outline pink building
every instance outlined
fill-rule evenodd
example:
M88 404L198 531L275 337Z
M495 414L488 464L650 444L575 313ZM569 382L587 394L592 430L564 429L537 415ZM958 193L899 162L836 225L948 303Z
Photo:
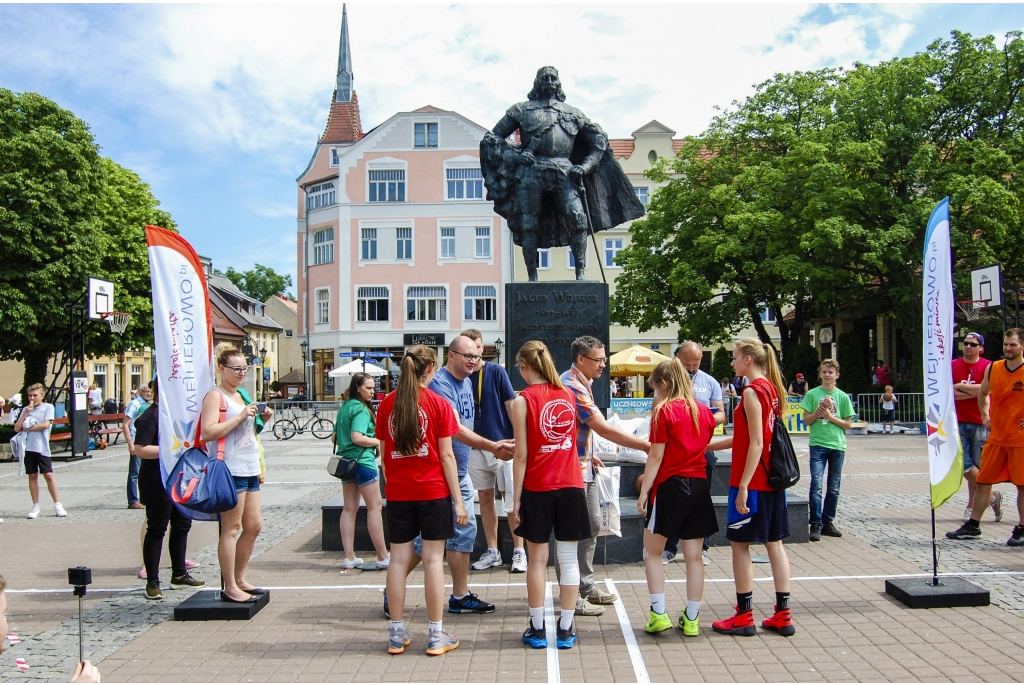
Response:
M466 326L481 329L489 349L503 335L503 283L511 282L510 233L485 197L479 162L479 143L486 129L456 113L429 106L410 112L399 112L364 134L353 84L346 13L343 17L337 83L326 128L305 171L297 178L299 330L312 362L311 390L313 398L331 398L345 390L334 386L327 372L349 360L339 354L352 351L388 351L398 363L406 346L423 343L441 349Z

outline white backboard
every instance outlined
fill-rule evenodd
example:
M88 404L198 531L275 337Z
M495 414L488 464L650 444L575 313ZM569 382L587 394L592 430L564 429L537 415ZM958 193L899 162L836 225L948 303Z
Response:
M108 313L114 311L114 294L115 288L112 281L91 277L88 278L88 292L87 296L88 318L91 320L102 320L101 314Z
M972 270L971 274L972 286L972 299L985 301L984 307L997 307L1002 305L1001 274L1000 264L996 264Z

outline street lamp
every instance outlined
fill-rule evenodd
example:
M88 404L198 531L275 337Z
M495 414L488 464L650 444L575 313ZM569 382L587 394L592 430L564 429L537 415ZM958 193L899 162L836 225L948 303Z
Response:
M497 357L497 363L501 364L501 353L503 346L503 342L501 338L495 339L494 346Z
M306 372L307 372L307 357L309 345L305 340L300 343L302 361L303 363L303 394L308 398L309 396L307 378Z

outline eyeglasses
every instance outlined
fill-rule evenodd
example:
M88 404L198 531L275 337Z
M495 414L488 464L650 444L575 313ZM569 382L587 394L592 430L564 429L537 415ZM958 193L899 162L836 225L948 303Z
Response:
M471 355L459 352L454 351L450 351L451 353L459 355L463 357L468 361L472 362L476 362L480 361L482 357L479 355Z
M229 369L237 374L246 374L248 371L248 367L244 366L237 367L233 366L226 366L223 368Z
M607 365L608 361L608 358L599 358L597 359L584 355L586 359L588 359L600 365Z
M979 347L980 345L979 343L975 342L968 342L966 341L962 343L964 347Z

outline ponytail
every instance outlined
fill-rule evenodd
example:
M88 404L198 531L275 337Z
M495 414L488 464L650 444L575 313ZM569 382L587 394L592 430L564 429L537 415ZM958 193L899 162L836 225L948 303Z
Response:
M652 386L666 385L666 395L653 410L651 424L655 423L660 415L661 410L670 402L677 400L683 400L694 423L694 428L699 429L699 415L690 378L678 358L675 357L659 364L652 373L650 380Z
M401 455L415 455L420 449L422 441L419 412L419 398L420 380L432 366L437 367L437 353L430 347L420 345L409 348L401 363L399 380L391 418L395 448Z
M527 367L535 371L543 378L545 382L559 389L564 388L550 352L546 345L542 341L532 340L524 344L516 356L516 362L522 367Z
M736 348L744 355L749 355L760 370L775 389L780 403L780 411L784 409L782 403L786 402L787 391L783 382L780 368L773 347L757 339L748 338L740 341L736 344Z

